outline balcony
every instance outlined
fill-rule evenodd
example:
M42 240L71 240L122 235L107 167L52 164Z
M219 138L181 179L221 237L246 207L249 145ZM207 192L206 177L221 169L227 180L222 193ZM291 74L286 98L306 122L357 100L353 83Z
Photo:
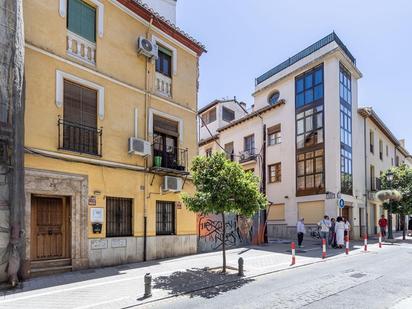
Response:
M95 128L64 120L59 116L58 123L58 149L61 149L85 154L97 156L102 156L102 129Z
M166 173L188 174L187 170L188 158L188 149L179 148L177 147L169 146L165 149L163 144L155 142L152 146L153 161L152 170L154 171Z
M72 56L78 59L83 61L88 64L92 65L96 65L96 44L83 38L80 36L69 31L67 31L67 53Z
M239 159L239 163L245 163L251 161L256 161L257 156L255 147L251 149L249 149L245 150L239 154L240 158Z
M155 79L155 88L156 92L162 95L167 97L171 97L172 95L172 79L169 77L158 72L156 72Z

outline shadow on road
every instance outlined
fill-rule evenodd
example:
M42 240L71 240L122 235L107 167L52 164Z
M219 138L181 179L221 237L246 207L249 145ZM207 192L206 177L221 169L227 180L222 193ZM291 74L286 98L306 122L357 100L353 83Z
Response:
M237 289L248 283L255 281L252 279L248 279L240 277L235 273L230 273L224 274L218 271L205 268L201 269L197 268L192 268L185 271L177 271L168 276L162 276L155 278L153 288L156 289L169 290L170 295L188 294L191 298L197 296L209 299L226 292Z

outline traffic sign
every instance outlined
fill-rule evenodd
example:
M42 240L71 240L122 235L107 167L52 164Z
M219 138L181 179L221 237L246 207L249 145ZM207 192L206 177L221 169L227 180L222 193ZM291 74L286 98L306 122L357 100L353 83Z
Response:
M338 198L338 204L339 208L343 209L345 207L345 203L344 199L340 198L339 200Z

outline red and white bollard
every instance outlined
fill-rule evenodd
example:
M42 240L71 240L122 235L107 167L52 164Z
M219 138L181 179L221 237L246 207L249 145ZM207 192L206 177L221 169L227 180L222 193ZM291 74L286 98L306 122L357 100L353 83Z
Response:
M292 261L291 265L294 265L296 261L295 254L295 242L291 242L291 247L292 257Z
M345 252L347 256L349 253L349 236L348 234L345 238Z
M382 233L379 233L379 248L382 248Z
M365 234L364 239L364 250L366 253L367 249L367 234Z
M325 259L326 257L326 239L322 239L322 259Z

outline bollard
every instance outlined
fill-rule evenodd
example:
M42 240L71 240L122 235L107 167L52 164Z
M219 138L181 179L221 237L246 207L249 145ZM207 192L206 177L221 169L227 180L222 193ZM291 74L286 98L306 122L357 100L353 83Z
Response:
M364 250L366 253L367 249L367 234L365 234L364 239Z
M379 233L379 248L382 248L382 233Z
M144 296L142 297L147 298L152 296L151 291L151 287L152 275L151 277L150 273L146 273L144 277Z
M345 248L345 252L347 256L349 253L349 236L348 234L345 238L345 246L346 244Z
M326 257L326 239L322 239L322 259L325 259Z
M241 256L238 260L238 276L244 276L244 261L242 257Z
M294 265L296 261L295 256L295 242L291 242L291 249L292 257L292 261L291 265Z

